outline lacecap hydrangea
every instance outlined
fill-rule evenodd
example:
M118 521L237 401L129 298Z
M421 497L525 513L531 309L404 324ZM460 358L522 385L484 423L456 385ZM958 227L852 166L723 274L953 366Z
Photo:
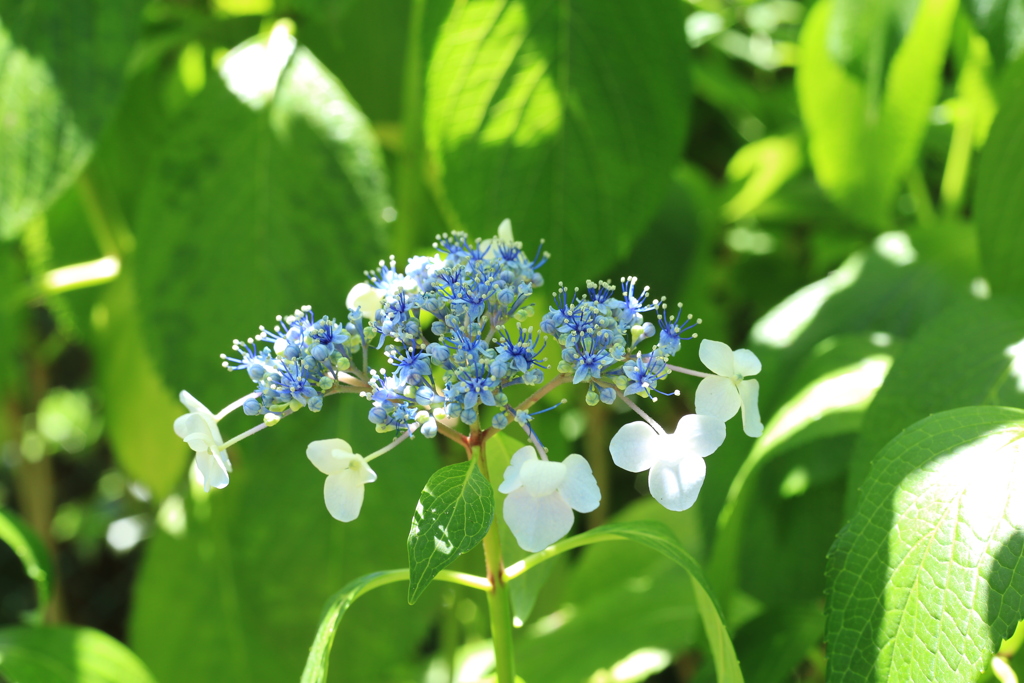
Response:
M760 434L755 374L761 365L750 351L703 339L699 355L712 374L673 365L672 359L695 334L699 320L655 297L633 277L572 287L559 283L547 311L537 311L533 293L544 285L542 270L550 255L541 246L526 252L506 219L492 239L474 239L459 231L437 236L431 256L414 256L401 268L394 258L383 260L348 292L344 317L319 316L304 306L245 340L236 340L222 360L227 370L243 373L255 384L251 391L215 414L185 391L181 398L189 412L176 422L176 431L196 452L197 474L206 488L227 486L231 469L227 448L303 408L317 413L332 394L352 394L367 401L367 418L379 433L396 433L388 445L364 457L339 438L311 443L306 451L311 462L327 476L324 495L329 512L342 522L357 518L366 486L377 478L368 463L410 438L448 437L470 452L500 431L514 426L530 443L504 472L505 518L521 546L537 551L569 532L573 510L588 511L597 507L601 495L587 460L577 454L558 454L549 468L550 456L534 426L535 404L560 384L579 385L588 404L622 402L641 417L640 421L625 425L609 444L613 461L631 471L651 470L651 491L670 510L692 506L704 479L703 459L723 442L726 421L742 409L744 431L752 437ZM669 435L634 402L679 392L663 388L673 371L703 377L696 398L697 413ZM225 443L216 423L238 408L262 421Z

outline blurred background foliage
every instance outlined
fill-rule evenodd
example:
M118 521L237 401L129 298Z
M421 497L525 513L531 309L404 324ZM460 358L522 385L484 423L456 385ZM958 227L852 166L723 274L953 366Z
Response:
M546 288L630 274L703 319L702 336L753 348L763 361L761 409L769 430L757 444L735 437L713 456L697 508L669 514L645 496L645 480L609 467L606 443L626 415L571 403L541 422L553 450L590 457L605 494L601 507L582 521L661 519L705 565L725 607L747 681L825 680L825 558L879 449L908 425L937 411L977 404L1024 405L1024 319L1018 307L1024 287L1024 4L1019 0L649 0L636 4L607 0L0 0L0 539L0 675L15 681L282 681L298 677L325 599L362 572L405 566L404 535L419 491L433 469L460 456L421 439L382 463L360 521L343 526L324 513L318 473L301 456L308 440L339 435L371 451L382 443L355 402L339 402L319 416L301 414L234 449L232 486L207 495L188 475L190 454L171 429L182 387L216 407L248 388L218 367L231 342L301 304L338 316L349 288L382 257L424 253L436 232L455 229L487 237L506 216L528 250L542 239L551 253ZM596 547L544 566L513 584L520 674L532 682L701 681L713 678L691 589L682 571L651 551ZM460 588L434 585L412 609L402 586L384 589L359 602L341 626L331 669L333 681L475 682L488 667L487 619L483 601ZM664 425L689 411L694 384L682 379L682 395L650 407ZM242 417L229 417L226 432L245 429ZM482 559L472 552L459 566L476 569Z

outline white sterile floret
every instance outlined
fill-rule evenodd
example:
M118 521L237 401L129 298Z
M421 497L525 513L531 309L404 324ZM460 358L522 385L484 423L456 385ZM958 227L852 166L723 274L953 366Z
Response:
M376 480L376 474L368 465L363 456L353 453L349 444L341 439L335 438L311 442L307 448L307 456L316 468L327 475L324 487L324 497L326 506L332 517L344 523L357 519L363 502L365 484Z
M588 462L580 454L570 454L562 463L540 460L533 446L527 446L514 453L498 491L507 494L503 508L505 520L521 548L530 552L541 551L570 532L574 518L573 511L590 512L597 508L601 499L601 494Z
M231 467L215 417L209 409L185 390L179 393L179 400L190 412L177 418L174 423L174 431L196 453L195 461L201 476L204 488L207 492L211 487L221 489L228 485Z
M692 506L697 498L706 474L705 458L719 448L726 438L725 422L713 416L690 414L680 419L674 434L659 433L647 422L640 421L625 424L611 440L609 447L612 458L616 465L630 472L641 472L649 469L649 487L654 498L669 510L682 511Z
M698 386L695 397L695 406L697 414L714 416L724 421L730 419L742 410L743 431L750 437L759 437L764 432L757 404L759 389L757 380L745 379L761 372L761 363L752 351L745 349L732 350L728 345L720 342L703 339L699 349L699 358L716 376L703 379Z
M369 283L364 282L360 282L351 289L346 298L346 307L351 310L360 309L364 317L372 319L376 311L382 307L383 298L385 294L384 290L372 287Z

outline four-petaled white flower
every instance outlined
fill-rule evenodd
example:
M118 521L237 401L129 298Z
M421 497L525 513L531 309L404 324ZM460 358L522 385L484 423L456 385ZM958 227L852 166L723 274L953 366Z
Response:
M612 438L609 447L614 463L627 471L638 472L649 470L649 488L654 498L669 510L678 511L686 510L695 503L705 477L706 467L703 458L714 452L725 441L726 431L724 421L712 416L692 414L681 417L674 434L660 433L645 421L626 423Z
M732 350L728 345L720 342L703 339L699 349L699 359L717 376L704 378L698 386L695 397L695 407L698 414L716 417L724 421L732 418L738 411L742 411L743 430L748 436L759 437L764 432L757 404L759 389L758 381L746 378L760 373L761 363L752 351L745 349Z
M326 506L332 517L344 523L357 519L363 502L365 484L376 481L376 474L368 465L363 456L353 453L349 444L341 439L335 438L311 442L307 448L307 456L316 468L327 475L324 487L324 497Z
M597 508L601 499L601 494L588 462L580 454L570 454L563 462L541 461L532 445L517 450L505 471L499 491L506 494L503 509L505 520L520 546L526 551L535 552L542 550L567 534L571 529L574 518L573 511L590 512Z
M221 489L229 484L229 474L232 470L215 417L209 409L185 390L179 393L179 400L190 412L177 418L174 423L174 431L196 453L195 461L201 476L204 488L207 492L211 487Z

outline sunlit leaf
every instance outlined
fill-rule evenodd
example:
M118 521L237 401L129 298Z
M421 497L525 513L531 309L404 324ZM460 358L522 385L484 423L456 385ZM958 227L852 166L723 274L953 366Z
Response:
M1015 346L1024 340L1024 313L1016 306L1001 301L981 302L974 301L951 309L924 326L903 350L864 418L860 439L850 464L846 510L851 513L857 501L857 492L868 473L872 460L884 445L913 423L935 412L976 404L996 404L1024 407L1024 386L1019 378L1024 374L1024 368L1017 359L1024 357L1024 346Z
M628 251L656 210L683 141L688 109L687 63L681 4L663 0L628 5L614 2L555 3L550 0L454 2L436 40L427 69L424 107L425 139L436 176L436 187L453 220L474 234L488 236L506 216L511 218L517 236L531 251L542 237L556 258L547 266L555 280L594 277Z
M967 407L933 415L913 425L883 448L873 462L855 515L839 534L829 558L829 584L826 633L830 681L975 681L994 651L1024 615L1024 513L1024 411L1000 407Z
M89 160L98 138L115 108L124 78L128 54L140 27L140 2L136 0L83 0L70 3L27 2L4 0L0 7L0 142L0 236L15 234L28 220L43 212L54 199L71 184Z
M206 403L223 405L245 391L215 373L218 353L230 351L231 338L255 335L260 324L272 325L275 317L309 303L317 314L344 317L344 294L378 258L383 219L378 207L389 202L380 152L366 120L338 83L310 53L277 28L266 42L250 41L225 58L225 75L236 96L214 77L179 120L145 180L135 221L138 232L138 294L147 344L172 390L186 388Z
M122 643L103 632L87 627L60 626L56 627L13 627L0 629L0 676L10 683L157 683L155 679L140 659Z
M890 209L902 180L916 161L929 123L930 111L938 97L948 44L958 3L954 0L919 3L914 21L885 71L883 85L876 90L835 62L827 49L829 21L838 4L833 0L817 3L809 12L800 34L800 59L796 73L796 87L802 118L808 134L810 159L818 182L827 193L852 216L877 227L890 224Z
M461 555L475 547L489 531L494 515L494 498L490 483L482 474L475 459L441 468L429 478L417 504L408 538L409 566L410 570L409 603L414 603L437 574Z

